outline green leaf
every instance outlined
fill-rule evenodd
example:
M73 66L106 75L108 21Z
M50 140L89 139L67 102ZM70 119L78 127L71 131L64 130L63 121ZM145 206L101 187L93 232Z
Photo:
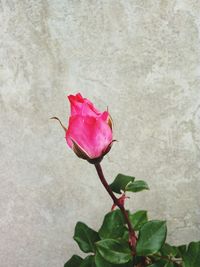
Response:
M123 240L106 239L96 242L97 250L104 259L110 263L119 264L121 264L126 263L130 261L132 257L130 249L128 243L123 241Z
M139 232L139 235L137 244L136 249L137 255L142 256L151 255L157 252L158 252L165 242L167 230L166 223L167 222L163 221L153 220L155 221L150 221L144 224L141 228Z
M147 266L149 267L163 267L163 265L164 267L163 262L157 262L155 263L154 263L150 265Z
M169 261L169 262L164 265L164 267L174 267L175 266L174 263Z
M140 210L134 213L135 214L130 214L129 217L130 220L133 228L134 230L138 231L141 227L143 225L148 221L147 215L147 211L143 210Z
M132 260L132 266L137 267L137 266L141 267L142 266L143 267L144 261L144 257L140 256L134 256ZM142 265L140 264L143 263Z
M96 267L133 267L132 259L129 263L121 264L113 264L108 262L97 252L95 255L95 261Z
M177 247L169 245L168 243L165 243L161 249L160 251L163 256L166 256L175 257L179 252Z
M95 261L96 267L103 267L101 266L106 267L113 267L113 265L112 264L107 262L98 252L96 252L95 257Z
M115 267L133 267L133 262L131 259L129 262L121 265L112 266Z
M122 237L123 241L124 240L127 242L129 242L129 233L127 228Z
M95 261L94 260L94 256L92 255L90 255L86 257L82 262L80 266L81 267L96 267Z
M90 228L85 224L81 222L78 222L76 225L75 230L74 237L73 235L74 240L78 243L79 246L82 251L87 253L90 252L95 252L95 247L94 243L100 239L98 233L92 229Z
M165 266L166 262L165 260L161 260L157 261L154 263L150 265L147 266L149 267L161 267Z
M139 192L143 190L149 190L149 188L146 182L142 180L136 180L138 181L130 182L130 183L126 185L125 190L126 191L135 192Z
M185 245L181 245L177 247L178 253L177 252L177 257L182 258L184 254L185 254L187 250L187 246Z
M135 179L134 177L121 174L118 174L113 182L113 183L110 184L111 189L116 193L120 194L122 189L123 192L124 190L125 192L125 188L127 184L134 181Z
M126 229L124 222L124 218L120 210L119 209L108 213L105 217L102 225L99 231L99 235L101 238L102 239L115 239L123 236L124 232Z
M113 267L133 267L133 262L131 259L130 261L124 264L115 264L111 266Z
M74 255L65 263L64 267L79 267L81 264L83 260L82 258L76 255Z
M183 253L184 267L199 267L200 265L200 242L191 242L188 247L187 251L184 255Z

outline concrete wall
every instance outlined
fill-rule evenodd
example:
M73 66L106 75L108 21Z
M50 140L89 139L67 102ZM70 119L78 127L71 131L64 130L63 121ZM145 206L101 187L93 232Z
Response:
M105 212L109 210L112 204L97 178L94 168L86 162L77 158L66 146L63 132L56 121L48 120L53 115L59 116L66 124L70 108L65 95L80 91L84 96L89 98L103 111L108 105L114 121L114 135L118 141L102 163L109 181L119 172L134 175L139 179L145 179L151 187L151 191L138 194L126 205L133 211L140 208L149 210L149 217L168 220L169 241L178 244L200 239L200 202L199 197L200 175L200 47L199 37L200 21L200 2L196 0L67 0L0 0L0 46L1 128L0 147L1 151L0 206L0 267L60 267L78 248L72 239L74 226L77 220L83 221L92 227L98 228Z

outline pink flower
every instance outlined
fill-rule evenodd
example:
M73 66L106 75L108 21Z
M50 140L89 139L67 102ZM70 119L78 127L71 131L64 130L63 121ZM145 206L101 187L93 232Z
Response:
M111 119L109 114L107 111L101 112L87 99L82 97L80 93L74 95L69 95L68 98L70 102L71 106L71 115L70 115L68 128L66 131L66 137L67 143L71 149L75 152L78 157L85 159L92 163L95 163L101 160L105 154L107 154L111 148L112 142L113 142L112 125Z

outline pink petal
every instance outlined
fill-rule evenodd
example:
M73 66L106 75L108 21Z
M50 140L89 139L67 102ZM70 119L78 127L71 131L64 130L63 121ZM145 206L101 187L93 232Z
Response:
M105 120L103 121L108 122L109 113L106 111L102 113L101 116L102 120Z
M76 142L87 154L91 159L100 157L106 150L109 145L112 141L112 132L108 124L100 117L96 118L91 116L85 116L85 117L78 115L74 116L71 116L69 122L69 127L66 133L66 137L68 145L72 148L73 144L72 145L72 140Z
M83 98L81 94L79 93L75 95L69 95L68 98L70 102L71 106L71 116L78 115L87 116L98 116L101 114L87 98Z

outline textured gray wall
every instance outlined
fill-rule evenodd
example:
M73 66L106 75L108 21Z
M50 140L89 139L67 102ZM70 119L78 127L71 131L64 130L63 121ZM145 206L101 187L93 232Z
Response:
M99 228L104 213L110 209L112 203L97 178L93 166L79 159L67 148L62 130L56 122L48 119L54 115L58 116L67 124L69 106L65 95L79 91L90 99L102 110L108 106L114 120L115 138L119 140L104 161L103 166L109 181L119 172L133 175L148 182L152 191L135 195L134 200L129 200L127 206L134 211L139 208L148 209L150 218L168 219L169 241L178 244L200 239L199 179L200 171L200 47L199 37L200 21L200 0L114 0L110 1L46 0L0 0L0 36L1 133L0 142L1 153L0 206L0 267L60 267L78 248L72 239L74 226L77 220L81 220L93 227Z

